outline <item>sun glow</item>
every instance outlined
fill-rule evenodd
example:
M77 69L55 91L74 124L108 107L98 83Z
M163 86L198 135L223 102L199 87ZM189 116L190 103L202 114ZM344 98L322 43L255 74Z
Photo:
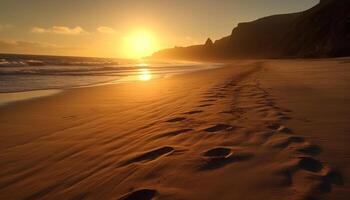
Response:
M134 58L140 58L144 57L149 56L155 51L155 41L153 36L150 32L146 31L138 31L125 38L125 53L127 57Z
M148 69L142 68L144 69L139 69L139 73L138 78L140 81L148 81L152 79L152 74L149 69Z

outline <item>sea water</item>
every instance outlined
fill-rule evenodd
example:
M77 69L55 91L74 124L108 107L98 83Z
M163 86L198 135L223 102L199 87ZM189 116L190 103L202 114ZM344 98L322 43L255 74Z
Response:
M221 67L222 64L190 62L180 62L132 60L109 58L77 57L49 56L27 55L0 54L0 104L10 102L14 100L27 99L24 97L41 96L45 94L52 94L64 89L79 87L91 86L103 84L113 84L131 81L148 81L152 79L165 77L176 74L208 69Z

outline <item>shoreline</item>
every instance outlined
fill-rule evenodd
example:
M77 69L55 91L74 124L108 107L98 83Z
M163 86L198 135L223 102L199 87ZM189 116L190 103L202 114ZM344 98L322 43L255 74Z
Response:
M37 90L20 92L2 93L0 93L0 106L7 106L7 105L23 101L34 100L32 99L43 98L49 96L55 95L64 91L63 89L48 89L44 90Z
M4 92L0 92L0 106L5 106L14 103L22 101L33 100L31 99L41 98L57 94L68 90L82 88L86 88L97 87L107 85L122 84L136 82L145 81L149 80L140 80L140 76L143 74L138 75L132 75L119 78L115 80L96 83L78 86L74 86L59 88L54 88L40 89L24 91ZM225 67L228 64L222 63L202 62L201 65L211 65L211 67L204 67L201 69L196 69L185 71L180 71L176 73L173 72L171 73L159 75L160 74L153 74L150 70L150 79L154 80L158 79L162 79L183 74L192 73L199 71L203 71L208 70Z

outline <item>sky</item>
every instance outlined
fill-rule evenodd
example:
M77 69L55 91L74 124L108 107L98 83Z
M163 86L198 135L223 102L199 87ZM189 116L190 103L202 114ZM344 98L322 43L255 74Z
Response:
M105 57L129 58L149 54L160 49L178 46L185 46L204 43L208 37L215 40L230 34L232 30L238 23L250 21L269 15L301 11L316 5L319 0L193 0L73 0L0 0L0 53L16 53L54 55L65 55Z

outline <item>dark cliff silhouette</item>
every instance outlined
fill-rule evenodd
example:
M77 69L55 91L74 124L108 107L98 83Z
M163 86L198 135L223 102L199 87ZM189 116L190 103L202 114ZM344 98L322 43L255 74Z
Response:
M350 0L321 0L319 4L308 10L297 13L277 15L266 17L250 22L238 24L233 30L231 35L218 40L213 43L209 38L204 45L198 45L187 47L177 47L157 52L152 56L156 58L187 59L193 60L200 59L219 59L242 58L276 58L299 57L329 57L350 56Z

